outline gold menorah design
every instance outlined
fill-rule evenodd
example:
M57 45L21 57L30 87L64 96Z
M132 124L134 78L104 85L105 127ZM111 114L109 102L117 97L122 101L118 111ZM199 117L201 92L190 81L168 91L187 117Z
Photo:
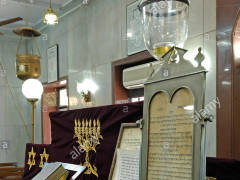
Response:
M85 161L83 165L87 167L87 169L85 172L85 174L93 174L98 177L97 169L95 165L91 165L90 161L89 154L90 151L94 151L96 154L96 146L100 144L100 139L104 139L103 138L101 134L101 126L99 118L98 120L93 119L95 120L75 120L74 134L74 138L77 138L77 142L82 150L84 150L86 154L85 157Z

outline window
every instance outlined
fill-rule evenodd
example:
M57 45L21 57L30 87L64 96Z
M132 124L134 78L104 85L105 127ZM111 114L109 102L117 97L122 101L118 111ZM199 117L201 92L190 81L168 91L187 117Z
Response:
M144 97L133 97L135 98L131 98L131 102L137 102L144 101Z
M67 109L69 104L68 103L68 92L66 87L62 87L64 88L59 88L58 91L58 108L59 110L63 110Z

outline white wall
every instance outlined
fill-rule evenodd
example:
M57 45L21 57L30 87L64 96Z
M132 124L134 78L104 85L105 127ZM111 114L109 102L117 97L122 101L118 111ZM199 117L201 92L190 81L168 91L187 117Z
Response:
M76 90L76 86L77 82L81 82L86 78L91 78L97 83L100 88L94 96L94 104L97 106L111 104L112 93L111 86L111 62L123 58L127 56L126 27L126 8L128 4L134 2L134 0L92 0L89 6L81 8L69 15L61 19L59 25L49 28L43 30L43 34L47 34L48 39L39 41L44 57L42 61L43 73L41 79L46 82L47 78L46 49L55 44L59 44L60 50L60 77L68 75L69 79L69 85L71 109L84 107ZM184 47L190 51L185 55L189 59L193 59L197 53L198 46L201 46L206 57L204 64L209 71L207 77L206 102L207 103L216 98L216 0L192 0L190 5L189 34L189 38ZM207 131L207 156L216 156L216 122L209 124ZM215 109L212 114L216 115Z
M1 36L0 39L0 62L4 67L6 71L6 76L0 76L0 142L5 140L9 142L9 148L5 150L0 149L0 162L18 162L22 167L24 163L25 153L25 144L31 142L24 128L20 115L17 111L18 110L21 112L24 119L29 130L31 137L31 111L30 104L26 100L22 94L21 89L22 82L16 77L15 66L16 56L17 42L18 42L16 38ZM35 111L37 111L35 134L36 136L36 143L41 143L41 125L39 108ZM10 90L12 91L13 95L11 95ZM38 102L39 107L40 102ZM16 107L15 102L17 105Z
M189 27L190 29L188 41L186 42L185 47L188 51L186 55L186 58L190 59L198 53L198 47L203 47L203 52L205 56L205 60L203 63L204 67L208 70L206 82L206 94L205 103L206 105L216 99L216 0L192 0L190 7L190 25ZM211 111L211 114L215 117L213 122L208 124L207 129L207 137L206 148L207 156L216 157L216 109Z

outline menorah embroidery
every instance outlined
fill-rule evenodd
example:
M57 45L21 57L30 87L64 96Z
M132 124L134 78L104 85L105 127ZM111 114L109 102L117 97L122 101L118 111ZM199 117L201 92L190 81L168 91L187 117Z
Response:
M97 120L75 120L74 135L73 139L74 138L77 138L77 142L82 150L85 151L86 155L85 156L85 161L83 165L87 167L87 169L85 172L85 174L93 174L98 177L97 168L93 163L93 166L90 162L89 153L90 151L94 151L96 154L96 146L100 144L100 141L98 140L102 139L103 141L103 138L101 134L101 128L100 121L99 119Z

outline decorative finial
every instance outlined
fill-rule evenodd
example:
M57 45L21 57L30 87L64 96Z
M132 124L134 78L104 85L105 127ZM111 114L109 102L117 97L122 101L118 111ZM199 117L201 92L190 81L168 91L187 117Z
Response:
M187 50L176 47L173 47L162 57L165 63L171 64L174 63L178 63L178 59L179 60L183 59L184 54L188 51Z
M198 67L200 67L205 58L204 54L202 54L202 49L201 47L198 49L198 53L196 57L195 58L195 59L198 63Z
M177 51L175 47L174 47L169 51L171 51L170 54L168 61L168 64L175 63L176 61L177 55Z

